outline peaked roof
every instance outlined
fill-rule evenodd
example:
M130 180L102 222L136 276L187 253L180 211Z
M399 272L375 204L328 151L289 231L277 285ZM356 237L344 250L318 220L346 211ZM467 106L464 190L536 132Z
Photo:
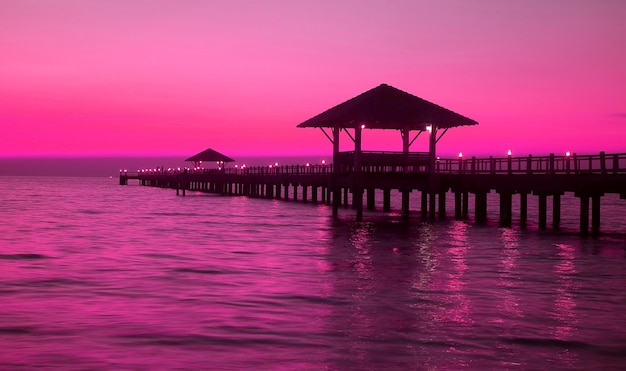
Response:
M381 85L359 95L301 123L296 127L333 127L337 124L341 127L353 127L360 124L365 124L368 129L403 129L407 127L413 130L425 130L428 124L433 124L440 128L447 128L466 125L477 125L478 122L430 102L386 84Z
M210 148L209 148L185 160L186 161L190 161L194 162L199 161L216 161L231 162L236 161Z

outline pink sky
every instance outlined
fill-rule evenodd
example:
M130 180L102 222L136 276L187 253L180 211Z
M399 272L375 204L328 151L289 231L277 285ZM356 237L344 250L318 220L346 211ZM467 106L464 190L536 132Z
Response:
M33 0L0 0L0 156L45 155L191 155L210 147L230 156L328 154L333 148L318 129L296 129L297 124L329 108L384 82L477 120L481 125L451 130L440 143L439 154L505 154L510 147L516 155L576 152L626 152L626 4L623 0L435 1L268 1L133 0L127 1ZM364 131L364 150L402 150L400 134ZM426 150L426 142L419 139L411 150Z

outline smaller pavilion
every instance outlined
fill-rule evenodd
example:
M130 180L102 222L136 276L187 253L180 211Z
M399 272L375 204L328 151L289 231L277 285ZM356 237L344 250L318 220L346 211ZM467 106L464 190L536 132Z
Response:
M223 168L224 164L230 162L234 162L235 160L216 151L210 148L209 148L185 160L194 164L194 168L198 167L204 162L213 162L217 163L218 167Z

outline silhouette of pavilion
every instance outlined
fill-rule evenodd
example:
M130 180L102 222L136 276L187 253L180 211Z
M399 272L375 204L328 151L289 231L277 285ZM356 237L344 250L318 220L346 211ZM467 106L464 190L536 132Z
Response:
M436 145L449 128L467 125L478 125L476 121L386 84L382 84L301 123L297 127L315 127L320 128L333 145L333 164L337 172L349 159L353 159L353 172L360 172L364 161L370 163L392 164L400 161L409 166L416 161L424 163L433 170L436 159ZM391 153L363 152L361 144L362 129L384 129L399 130L402 137L402 150L403 158ZM425 131L429 133L429 149L428 156L409 156L411 144ZM343 129L354 142L354 152L340 154L339 149L339 137ZM416 135L411 139L411 131L417 131ZM330 129L330 136L325 129ZM348 129L352 129L353 133L349 133Z
M210 148L205 150L185 160L185 161L194 163L194 167L198 167L202 162L214 162L221 163L234 162L235 160L216 151Z

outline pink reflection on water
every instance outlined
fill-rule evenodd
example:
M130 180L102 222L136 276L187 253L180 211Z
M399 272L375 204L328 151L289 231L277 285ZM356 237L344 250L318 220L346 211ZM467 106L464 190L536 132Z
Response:
M467 281L464 276L468 268L466 261L466 257L469 248L468 243L468 225L463 222L454 222L448 231L451 238L450 245L444 255L440 257L440 260L448 259L450 266L445 270L449 272L445 277L445 280L440 283L442 287L438 288L444 292L444 301L446 305L442 308L443 312L438 319L443 322L452 322L464 326L471 326L474 322L472 316L472 312L469 300L465 294Z
M555 266L555 271L558 276L557 281L559 285L556 291L556 295L553 315L559 322L555 329L554 334L557 339L570 339L573 334L576 330L576 326L578 322L575 312L576 303L575 292L578 288L576 281L572 279L578 272L574 263L575 255L575 249L571 245L565 244L557 244L559 260Z
M500 289L499 291L502 300L498 302L503 316L497 320L502 323L505 318L518 317L522 316L517 297L512 291L517 287L517 283L512 280L516 273L514 271L517 265L517 261L520 255L518 250L519 242L519 232L508 228L502 229L500 238L503 244L501 259L500 263L502 267L500 272L498 285Z

